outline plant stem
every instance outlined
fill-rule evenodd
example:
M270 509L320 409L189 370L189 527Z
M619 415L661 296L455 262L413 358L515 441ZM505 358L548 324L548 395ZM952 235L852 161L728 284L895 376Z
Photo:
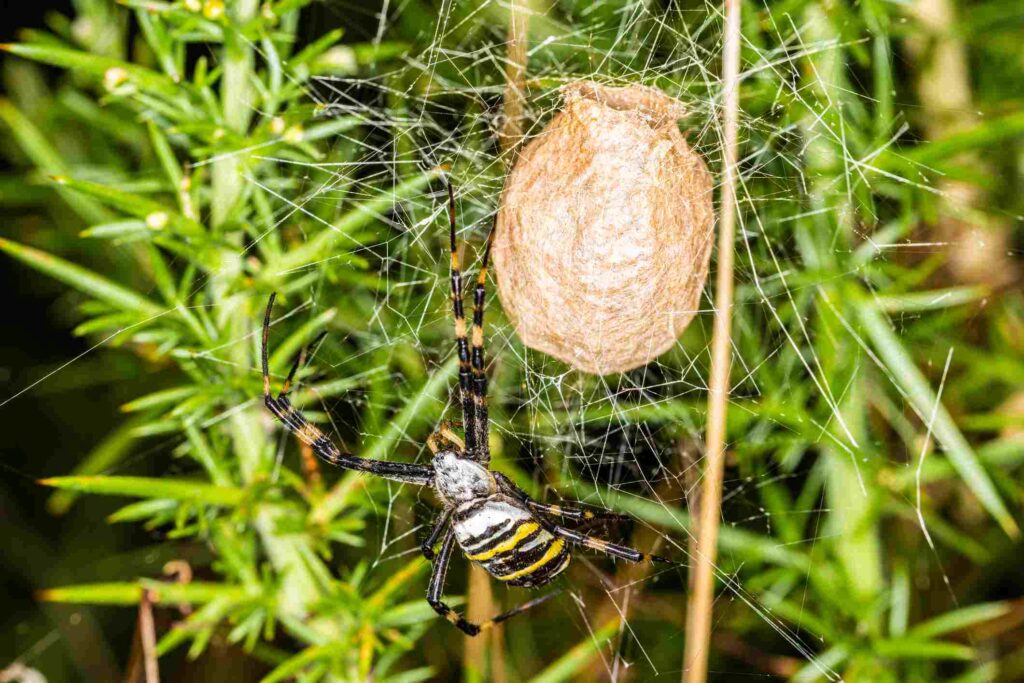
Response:
M731 361L731 320L733 296L733 246L736 216L737 132L739 101L739 66L741 31L741 0L725 0L725 20L723 78L724 102L724 164L720 203L721 218L719 231L712 360L709 385L706 448L706 462L701 500L701 512L697 534L697 553L694 559L695 576L687 610L687 624L683 679L687 683L699 683L706 680L713 601L714 575L725 451L726 419Z
M532 9L529 5L529 0L513 0L509 13L505 75L506 82L503 98L504 121L500 133L500 146L510 168L514 162L516 149L523 136L522 118L525 99L529 20Z
M249 80L253 69L252 47L241 37L240 27L252 20L258 8L257 0L240 0L234 8L232 19L235 25L226 28L224 34L224 56L221 94L223 121L234 134L243 135L248 127L251 116L251 96ZM213 194L211 202L211 221L214 228L219 228L228 217L242 190L239 157L235 155L227 155L213 163Z
M496 663L501 657L493 657L488 667L488 652L495 656L503 644L502 627L498 626L475 637L464 637L463 665L466 681L482 681L493 680L498 677L503 677L504 671L495 676ZM479 566L471 564L469 568L467 605L466 614L469 621L478 622L491 618L500 611L495 602L489 573Z

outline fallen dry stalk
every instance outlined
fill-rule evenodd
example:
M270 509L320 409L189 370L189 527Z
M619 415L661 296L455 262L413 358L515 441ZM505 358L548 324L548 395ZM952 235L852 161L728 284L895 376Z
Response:
M720 220L716 282L714 333L712 343L712 361L709 385L705 468L701 499L701 511L697 531L697 551L693 559L695 576L687 610L687 623L683 678L684 683L704 683L707 675L714 588L714 574L720 513L725 451L725 433L731 361L731 318L733 295L733 247L736 217L737 153L737 133L739 102L739 66L741 31L741 6L739 0L726 0L723 71L724 119L723 181L720 198Z

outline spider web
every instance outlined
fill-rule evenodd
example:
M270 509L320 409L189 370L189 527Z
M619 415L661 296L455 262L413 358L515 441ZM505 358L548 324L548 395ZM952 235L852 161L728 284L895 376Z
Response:
M486 328L492 411L491 430L497 434L503 454L531 473L548 501L574 496L597 507L618 507L612 501L635 500L653 504L682 524L687 506L699 497L703 424L700 408L706 399L712 300L706 291L702 313L691 323L701 331L685 336L670 353L638 370L605 377L586 376L523 346L500 308L491 282ZM406 55L402 67L370 77L322 79L312 93L324 111L337 116L359 116L380 130L383 143L356 141L365 154L364 163L343 169L314 167L324 178L308 196L294 199L295 205L332 199L331 185L399 179L410 168L451 167L459 191L459 237L465 242L464 271L473 273L473 255L493 222L506 171L507 154L499 150L507 45L505 4L486 2L459 12L443 1L433 26L421 29L430 42ZM634 3L604 7L596 3L532 18L545 23L528 48L526 111L522 123L526 137L538 132L559 108L558 87L572 80L590 78L604 82L654 85L684 101L692 111L686 135L698 152L718 162L720 77L710 69L718 64L721 16L715 6L684 11ZM423 352L436 362L437 349L453 349L452 341L425 331L451 332L446 253L443 248L445 197L436 193L404 205L392 240L369 248L381 257L385 294L375 301L371 332L382 346L433 339ZM684 594L685 576L680 570L658 568L629 572L599 558L587 558L569 574L570 596L558 604L585 639L600 631L599 613L619 618L619 635L600 649L600 668L614 681L629 672L640 677L677 671L681 661L666 661L646 644L653 633L649 624L634 623L648 604L641 595L647 590ZM828 386L804 325L781 320L774 300L793 297L786 282L791 255L774 253L765 225L746 225L739 251L738 280L757 288L766 317L778 323L778 333L763 349L737 348L734 357L740 379L732 392L743 399L732 410L747 410L758 399L757 371L787 345L797 350L804 369L832 407L839 433L820 425L823 438L852 457L857 445L836 404L844 388ZM745 587L744 562L724 551L716 573L727 588L723 600L735 602L764 623L789 652L824 680L839 680L809 636L775 616L767 600ZM724 522L772 536L772 516L750 494L767 480L778 482L807 475L775 465L753 477L726 478L723 509ZM689 531L670 532L643 521L632 528L597 531L627 544L652 543L658 552L688 563ZM749 206L793 201L793 197L756 195L747 185L773 179L782 146L767 143L755 158L744 159L740 201ZM801 32L789 25L785 49L760 55L745 77L763 70L780 74L810 52L836 49L836 43L794 44ZM392 549L410 533L426 534L426 528L385 529L380 540L378 563L398 557ZM748 137L796 137L796 131L775 131L771 120L746 117L741 122ZM390 23L401 21L401 3L383 10L374 40L386 39ZM433 260L427 266L408 257L410 247L429 246ZM385 512L389 522L403 513L396 489ZM458 420L459 412L454 383L445 415ZM525 599L521 591L501 596L504 609ZM815 503L793 514L817 517L827 511ZM784 74L788 97L802 97L794 78ZM781 160L796 175L802 173L796 158ZM764 281L781 284L781 293L767 293ZM341 13L356 9L346 4L330 3ZM819 532L802 542L812 551ZM401 103L381 108L366 102ZM310 292L314 313L318 295Z
M496 467L510 461L533 477L540 499L577 498L595 507L648 511L633 524L597 530L602 536L690 563L688 508L698 505L713 303L707 288L701 311L674 349L641 369L604 377L586 376L521 345L490 282L486 328L492 435L500 443ZM351 147L353 162L309 164L307 192L295 197L281 196L274 224L260 227L266 232L283 229L290 217L320 203L359 202L412 174L448 164L457 184L464 271L474 273L475 255L494 219L508 161L498 146L506 61L505 3L481 2L468 11L445 0L430 25L422 25L423 41L376 74L318 80L308 91L325 117L354 117L362 125L339 136L337 145ZM762 373L787 349L797 360L790 382L810 380L828 409L828 419L814 425L820 439L765 461L755 472L728 469L723 496L724 535L735 529L783 549L775 535L777 520L758 502L757 489L814 477L814 463L803 451L823 447L846 457L860 479L859 444L840 407L849 385L832 386L803 317L785 313L803 294L790 281L803 266L778 215L792 219L835 207L809 207L793 188L809 185L803 158L807 138L824 137L843 151L841 180L863 179L870 159L857 159L821 116L804 130L778 126L770 111L741 114L741 139L761 141L741 163L737 278L741 308L747 308L736 332L731 410L752 424L750 440L768 442L774 433L794 431L783 417L757 415ZM718 72L721 19L717 5L665 9L645 2L568 4L532 18L523 130L527 137L538 132L559 108L558 87L573 79L654 85L688 104L687 138L713 169L719 168L721 83ZM312 362L327 375L363 363L365 380L383 377L402 386L403 374L394 370L396 349L420 355L423 366L438 371L454 352L445 238L445 196L436 188L393 207L390 236L353 250L379 264L375 299L362 312L368 325L350 332L359 354L342 357L324 345ZM599 667L611 680L677 673L682 651L681 627L672 630L678 646L671 662L656 641L666 622L682 621L686 572L658 567L627 571L622 564L580 554L568 575L568 594L545 609L572 623L581 642L602 629L601 613L618 619L618 634L599 648ZM735 616L738 608L764 624L770 647L805 664L803 680L839 680L816 637L773 613L772 594L748 569L749 556L724 544L716 572L725 589L715 606ZM768 74L777 85L776 100L804 100L809 110L819 104L800 82L797 63L811 55L827 55L841 46L834 37L807 40L815 31L791 18L773 28L779 48L743 45L746 83ZM408 553L408 536L424 537L433 506L424 493L410 509L408 492L394 485L379 503L382 525L367 550L381 570ZM359 421L366 396L356 391L320 402L336 433L374 440L387 426ZM813 563L817 541L837 531L821 527L829 510L819 496L791 514L811 519L794 552ZM331 305L327 283L314 279L305 302L279 315L312 319ZM393 26L407 19L403 2L384 2L367 40L385 43ZM449 419L460 419L455 381L432 410ZM420 438L402 438L401 450L420 462L429 458ZM368 12L360 5L330 0L325 7L341 16ZM522 591L495 590L504 609L527 599ZM657 611L660 627L645 614L659 606L653 594L678 608ZM312 261L287 274L300 275L318 268ZM449 594L460 592L457 570L449 580ZM756 322L765 326L763 336L743 326ZM267 156L266 160L295 165L295 160ZM677 524L653 524L655 516Z

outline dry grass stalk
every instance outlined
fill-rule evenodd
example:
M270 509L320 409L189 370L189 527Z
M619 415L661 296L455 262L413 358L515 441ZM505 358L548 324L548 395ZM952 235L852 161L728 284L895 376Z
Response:
M515 157L515 149L522 137L522 119L525 103L528 33L530 10L522 4L528 0L513 0L510 7L507 41L506 68L506 84L503 97L504 119L499 135L499 142L507 163L511 165ZM502 683L507 679L504 651L504 627L499 625L489 631L474 638L464 637L464 666L467 671L475 671L482 677L490 670L489 680ZM467 618L475 623L491 618L498 613L490 577L481 567L471 564L469 570L469 582L467 592ZM491 656L488 668L488 651Z
M741 38L741 5L739 0L726 0L723 73L724 118L723 180L720 198L720 217L712 358L709 386L705 466L697 535L697 551L692 560L695 574L687 611L686 646L684 656L683 679L684 683L701 683L706 682L712 620L715 568L725 454L726 422L731 362L731 320L733 296L733 247L736 217L737 182L740 44Z
M463 663L466 673L472 672L481 680L493 681L499 683L507 679L505 668L504 650L504 627L500 624L475 637L464 637ZM492 579L485 570L474 564L469 564L469 576L467 617L471 622L478 623L492 617L502 610L494 598Z
M503 119L499 134L500 147L509 165L514 162L515 150L523 136L523 114L525 110L525 99L529 17L531 10L528 5L528 0L513 0L510 7L505 68L505 77L506 83L503 95Z
M159 667L156 654L156 629L154 617L152 596L148 590L143 590L139 603L137 623L133 645L124 679L126 683L159 683Z

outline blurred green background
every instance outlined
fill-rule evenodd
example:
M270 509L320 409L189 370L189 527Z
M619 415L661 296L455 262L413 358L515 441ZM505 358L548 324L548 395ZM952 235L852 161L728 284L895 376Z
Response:
M313 467L260 407L256 333L268 294L282 293L271 336L275 377L322 328L330 332L301 376L296 400L348 448L361 455L421 462L426 437L441 417L454 418L441 164L457 179L468 264L491 223L510 157L499 150L511 6L496 2L245 0L33 2L21 20L4 19L0 114L0 246L9 310L0 345L0 409L5 435L0 502L6 606L0 621L0 670L16 681L20 664L52 680L145 680L137 627L141 590L151 591L162 680L674 680L680 678L687 574L586 558L563 579L564 595L489 636L467 644L423 602L429 566L415 552L438 508L429 494ZM1024 588L1019 527L1024 496L1024 228L1024 11L1018 2L794 0L744 4L740 197L733 386L711 680L1024 681ZM712 295L675 349L645 368L614 377L590 378L520 346L493 296L488 319L495 466L539 498L573 497L635 517L601 533L685 561L699 486ZM525 134L536 134L558 107L557 86L579 78L654 85L685 101L693 113L681 126L718 178L721 8L700 2L536 1L517 10L529 19ZM455 562L447 591L463 609L485 616L529 596L480 581ZM177 587L165 570L170 561L186 561L193 580Z

